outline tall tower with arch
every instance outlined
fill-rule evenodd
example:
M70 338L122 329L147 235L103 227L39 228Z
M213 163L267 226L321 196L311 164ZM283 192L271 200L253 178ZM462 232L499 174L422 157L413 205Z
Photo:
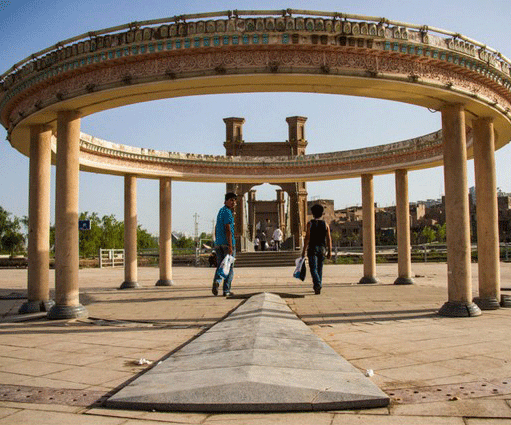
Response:
M302 181L288 183L280 183L273 209L271 205L264 205L268 218L264 219L264 211L258 211L258 206L263 206L256 201L256 191L252 189L261 183L227 183L227 190L237 193L239 201L235 213L235 230L238 240L238 245L242 250L247 248L246 241L253 241L261 225L264 229L268 225L270 231L277 227L281 228L285 235L293 237L295 247L301 246L305 225L307 209L307 196L306 183ZM243 125L246 119L238 117L224 118L226 129L226 140L224 144L227 156L258 157L288 156L293 157L305 155L307 144L305 136L305 127L306 117L294 116L285 118L288 125L288 140L284 142L254 142L246 143L243 138ZM286 218L285 193L288 193L288 204L289 216ZM245 206L244 194L248 194L248 202ZM271 234L267 233L267 237L271 239Z

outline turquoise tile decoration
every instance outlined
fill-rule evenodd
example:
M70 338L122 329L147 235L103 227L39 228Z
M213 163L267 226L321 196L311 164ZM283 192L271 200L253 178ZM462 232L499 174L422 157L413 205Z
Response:
M223 39L223 45L228 45L229 43L229 36L224 36Z
M396 42L394 42L392 46L392 50L395 51L399 51L399 44Z
M207 47L210 46L210 39L209 37L205 37L203 40L203 45Z
M446 56L447 56L445 52L441 52L440 57L441 60L446 60Z
M391 50L391 46L389 41L386 41L384 44L384 50L389 51Z
M214 36L213 39L213 45L216 47L220 45L220 41L218 36Z
M176 49L180 49L181 47L181 43L182 41L181 40L177 40L176 39L175 44Z
M262 39L263 44L268 44L269 40L269 38L268 34L263 34Z
M191 46L191 40L189 38L185 38L184 43L184 47L186 48L190 48Z
M289 35L287 34L283 34L282 37L282 43L284 44L288 44L289 42Z
M239 37L236 35L232 37L232 44L234 45L238 45L239 43Z
M140 53L142 53L142 54L146 52L147 48L147 46L145 45L141 45L140 48Z
M163 44L162 42L158 42L157 45L157 49L158 51L162 51L163 49Z
M254 34L253 37L253 44L258 44L259 42L259 36L256 34Z
M113 59L114 57L114 53L113 51L109 51L108 54L108 59Z
M166 47L168 51L169 50L172 50L173 45L171 40L168 40L167 43Z
M432 56L434 59L438 59L439 55L439 52L435 50L434 50L432 54Z
M118 58L122 57L122 51L123 50L119 49L117 50L116 51L116 57Z
M132 54L137 55L138 53L138 48L137 46L133 46L132 49Z
M129 49L130 48L126 47L124 49L124 56L129 56Z
M199 37L195 37L194 40L194 47L200 47L200 39Z
M248 35L243 35L243 44L249 44L249 39Z

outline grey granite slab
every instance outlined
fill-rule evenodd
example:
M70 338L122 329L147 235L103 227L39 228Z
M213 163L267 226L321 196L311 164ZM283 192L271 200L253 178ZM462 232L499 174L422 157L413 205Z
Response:
M356 409L387 406L389 397L359 371L314 334L289 308L278 295L265 293L252 296L229 316L164 361L152 368L108 399L105 405L116 408L168 411L225 412L257 412Z

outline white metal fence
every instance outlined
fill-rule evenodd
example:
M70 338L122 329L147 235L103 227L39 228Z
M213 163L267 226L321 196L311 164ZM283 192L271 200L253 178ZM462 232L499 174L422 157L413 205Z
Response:
M99 249L99 268L108 267L124 267L125 263L125 254L124 249Z

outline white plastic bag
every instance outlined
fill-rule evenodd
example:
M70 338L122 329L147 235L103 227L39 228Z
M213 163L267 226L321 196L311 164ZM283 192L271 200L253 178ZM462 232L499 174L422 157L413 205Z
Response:
M228 276L231 268L235 260L235 257L231 255L227 254L222 261L219 268L218 273L222 278L226 279Z
M293 273L293 277L299 279L303 281L305 277L305 257L301 257L295 260L296 267Z

